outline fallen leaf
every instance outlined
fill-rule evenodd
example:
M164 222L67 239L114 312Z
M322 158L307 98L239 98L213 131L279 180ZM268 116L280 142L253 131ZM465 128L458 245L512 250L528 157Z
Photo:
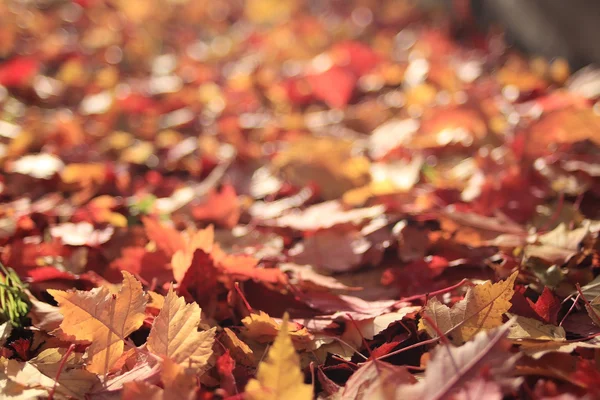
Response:
M290 337L294 345L298 349L304 349L310 345L312 337L306 328L301 328L295 323L286 321L279 323L261 310L259 313L252 313L241 320L245 328L242 332L244 336L261 343L267 343L272 341L278 336L282 329L285 329L286 335Z
M51 348L43 351L36 357L26 362L20 362L16 360L5 360L5 363L0 361L7 379L11 382L21 385L25 388L34 389L42 388L46 391L50 390L56 385L55 393L58 395L78 399L84 399L92 386L99 382L96 375L85 370L81 361L81 355L72 353L65 359L61 374L56 382L57 373L60 367L67 349L61 349Z
M243 365L250 367L256 366L256 361L253 350L244 342L238 338L238 337L230 328L224 327L224 335L220 339L222 342L229 350L234 359Z
M142 220L147 235L150 240L156 243L156 246L163 251L164 251L167 256L173 256L177 251L185 249L186 245L182 236L177 230L160 223L155 219L148 217L144 217Z
M213 190L208 193L207 198L204 202L192 208L192 214L195 219L199 221L215 223L219 226L231 229L237 224L241 214L240 205L234 187L228 184L223 186L219 192Z
M272 221L273 226L285 227L301 231L306 231L331 228L343 224L361 225L366 221L374 218L382 214L385 208L382 206L377 206L345 210L341 203L337 201L330 201L315 205L298 212L291 212ZM322 217L327 214L327 218Z
M424 378L414 385L400 385L395 393L405 399L415 399L434 400L447 398L463 388L471 381L483 376L492 376L494 381L505 387L512 388L516 387L521 381L517 378L512 378L512 370L519 355L513 355L508 351L509 345L506 339L512 320L500 327L486 332L480 332L475 335L473 340L459 347L448 345L442 345L435 350L425 372Z
M159 314L154 320L147 343L148 349L153 353L164 358L167 358L179 364L191 366L200 370L206 365L213 352L212 347L214 342L215 328L206 331L198 332L201 315L201 310L196 303L186 304L183 298L177 296L171 287L166 297L162 308Z
M282 174L292 183L301 187L313 183L317 185L323 197L327 200L336 199L348 190L367 184L370 178L369 169L370 164L366 157L353 155L352 142L345 140L326 138L313 138L307 137L292 143L288 149L279 153L273 160L273 167Z
M520 316L516 316L511 314L507 314L511 318L513 317L514 323L510 326L509 331L508 338L515 340L541 340L566 341L566 334L564 328L548 324L544 324L537 320Z
M246 386L245 391L245 398L250 399L271 399L275 400L280 399L300 400L313 398L313 389L311 385L304 384L304 378L300 369L300 360L292 343L292 340L288 333L288 316L286 312L283 319L282 327L279 331L272 347L271 347L265 360L259 364L258 370L256 378L250 380Z
M518 270L505 280L494 284L489 281L471 288L467 292L464 299L460 301L450 308L441 303L435 298L430 299L425 307L423 312L436 324L439 329L450 337L453 343L460 344L469 340L481 330L488 330L502 325L502 317L511 307L510 301L514 292L513 286L518 274ZM419 326L426 329L432 337L437 337L437 332L426 320L422 320Z
M123 284L119 292L115 296L105 287L97 288L90 291L66 291L48 289L48 291L58 303L60 311L64 317L60 327L65 334L73 336L77 341L92 342L85 352L89 358L87 369L91 372L106 375L112 366L123 352L126 338L141 326L144 320L146 300L140 283L128 272L123 272Z
M563 222L552 231L539 236L538 240L539 244L525 246L524 251L527 257L537 257L552 263L564 264L574 255L578 252L580 245L589 234L589 224L573 230L568 230L565 224Z
M172 398L186 400L191 400L196 398L196 393L197 389L196 378L193 374L187 373L184 367L168 359L164 359L162 363L161 379L163 383L164 389L144 381L131 381L124 384L121 398L124 400L166 400Z
M290 250L289 254L294 262L301 264L309 264L326 271L337 272L347 272L360 266L364 255L371 246L371 244L359 231L350 231L344 232L331 229L327 230L321 230L310 236Z
M418 382L407 369L405 366L397 366L381 361L374 360L367 362L358 369L347 382L341 394L341 399L346 400L376 399L389 400L397 398L395 390L398 385L409 385Z

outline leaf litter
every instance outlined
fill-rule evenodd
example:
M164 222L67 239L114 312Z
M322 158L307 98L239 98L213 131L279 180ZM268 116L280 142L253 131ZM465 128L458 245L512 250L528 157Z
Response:
M565 61L530 58L503 44L500 31L480 32L429 4L420 8L409 1L320 2L318 6L297 0L262 0L207 2L180 0L124 0L29 1L7 0L0 7L0 121L0 397L19 399L311 399L564 399L600 397L598 354L600 329L600 215L598 211L600 148L598 73L592 66L571 75Z

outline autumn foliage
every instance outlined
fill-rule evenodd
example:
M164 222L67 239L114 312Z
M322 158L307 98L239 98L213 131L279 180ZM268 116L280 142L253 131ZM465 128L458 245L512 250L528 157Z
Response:
M0 0L0 399L274 399L600 399L600 210L600 97L598 71L591 67L572 74L564 61L527 57L505 46L499 31L479 32L430 2L416 8L412 1L188 0Z

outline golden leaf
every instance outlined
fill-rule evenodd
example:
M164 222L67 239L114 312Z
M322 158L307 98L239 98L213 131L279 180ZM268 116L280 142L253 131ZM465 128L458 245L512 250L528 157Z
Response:
M161 375L166 394L167 394L166 398L186 400L187 399L195 399L197 386L196 377L190 370L179 364L169 359L164 359L162 366L162 373Z
M513 285L518 274L518 270L505 280L493 284L489 281L469 289L464 299L458 302L451 308L441 303L435 298L430 299L424 308L424 312L437 326L443 332L456 344L461 344L469 340L478 332L482 330L488 330L502 325L502 317L511 307L510 301L514 293ZM437 332L424 318L419 325L419 329L426 329L432 337L437 337Z
M274 158L273 163L274 168L284 174L293 185L303 186L313 182L317 184L323 197L328 200L339 198L344 192L367 184L370 180L370 163L366 157L354 155L352 142L344 140L327 138L304 138L295 142L286 150L281 152Z
M280 324L263 311L259 311L259 314L253 313L241 320L246 329L243 332L244 336L261 343L272 342L279 333L284 325L287 333L291 338L296 349L305 349L311 346L312 336L305 327L298 329L298 326L285 320Z
M55 379L66 349L51 348L43 351L36 357L26 362L4 359L0 360L0 375L2 372L6 375L6 379L10 382L32 390L42 388L48 390L52 389L56 385L55 394L59 397L63 397L83 399L94 384L98 382L98 378L93 374L85 370L81 366L80 355L75 353L71 353L66 360L57 382Z
M223 344L229 349L232 357L238 362L246 366L253 367L257 364L252 350L245 342L241 341L233 331L225 326L224 331L224 335L220 339Z
M271 399L301 400L313 398L313 391L312 386L304 383L304 378L300 368L300 360L293 346L291 337L288 333L288 316L286 312L283 321L282 326L273 345L270 350L265 361L261 362L258 368L256 379L251 379L248 383L245 389L245 399L251 400L254 399L266 400Z
M213 352L212 347L214 342L215 328L201 332L197 331L201 316L201 309L196 303L186 304L183 297L178 297L171 288L166 296L164 304L159 314L155 319L148 338L147 345L151 352L164 358L168 358L179 364L190 364L196 368L201 368L206 365Z
M119 293L113 296L106 287L96 288L89 291L65 291L48 289L48 291L59 304L59 309L64 318L59 328L66 334L72 336L78 341L87 341L92 343L85 351L89 358L88 371L100 374L107 374L110 368L123 352L125 338L140 327L144 321L146 300L140 283L130 273L123 271L124 280Z

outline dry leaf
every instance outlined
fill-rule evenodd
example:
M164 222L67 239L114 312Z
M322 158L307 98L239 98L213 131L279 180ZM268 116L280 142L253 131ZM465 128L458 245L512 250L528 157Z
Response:
M36 357L26 362L2 359L0 363L2 367L0 371L4 373L9 381L29 389L38 389L51 390L55 385L55 380L63 358L66 352L66 349L51 348L43 351ZM55 394L65 398L69 398L84 399L86 395L94 384L99 382L98 378L93 374L83 369L80 355L72 352L65 361L56 386Z
M312 138L308 137L295 142L286 150L278 154L273 160L273 167L285 176L289 181L298 186L305 186L313 182L317 184L324 198L330 200L338 198L345 192L356 187L363 186L368 183L370 178L369 167L369 162L366 157L353 155L353 145L350 141L328 138Z
M360 266L364 255L371 247L371 243L358 231L350 231L344 232L330 229L328 230L321 230L310 236L290 250L289 254L295 263L302 264L308 264L327 271L338 272L347 272Z
M600 326L600 296L596 296L593 300L589 302L589 304L586 303L585 306L587 312L589 316L596 326Z
M514 320L514 324L510 326L509 331L508 338L515 340L541 340L564 341L566 340L566 333L563 327L543 323L538 320L521 316L514 315L509 313L508 316Z
M502 325L502 317L511 307L510 300L514 292L513 285L518 274L518 270L504 281L500 281L494 284L489 281L469 289L464 299L460 301L450 308L441 303L435 298L430 299L424 309L424 313L433 321L442 332L446 333L453 343L460 344L469 340L481 330L488 330ZM432 337L437 337L437 331L425 320L421 320L419 328L425 328Z
M220 339L223 344L228 348L230 352L232 357L238 362L246 366L253 367L256 365L256 360L254 354L252 350L245 342L241 341L233 331L225 326L224 331L224 335Z
M300 360L292 344L292 340L288 333L288 316L286 312L283 319L282 326L265 360L259 364L258 370L256 378L249 381L245 389L245 398L250 400L254 399L258 400L269 399L276 400L283 399L296 400L313 399L313 389L311 385L304 384L304 378L300 368Z
M184 367L168 359L164 359L162 365L161 379L163 383L164 389L143 381L134 381L125 383L123 389L122 400L166 400L171 399L192 400L196 398L197 386L195 374L187 373Z
M280 324L263 311L259 311L259 314L253 313L241 320L244 325L243 335L260 343L267 343L273 341L279 334L284 326L287 336L291 338L296 349L304 349L308 347L312 341L312 337L306 328L299 328L295 323L285 321Z
M484 373L503 386L512 388L521 383L519 379L511 378L514 365L519 355L512 355L508 350L510 345L505 339L508 333L509 327L514 321L510 321L499 328L489 331L476 334L473 340L460 347L445 345L439 347L433 352L433 356L426 369L424 378L414 385L402 385L396 389L397 398L427 400L435 400L451 398L451 394L462 388L471 381L477 378Z
M89 356L88 371L106 375L110 368L123 352L125 338L139 328L144 321L146 300L140 283L128 272L123 272L123 284L119 292L114 296L106 287L96 288L89 291L73 291L47 290L58 303L60 310L64 317L60 327L65 334L73 336L77 341L92 342L85 352Z
M148 217L144 217L142 220L147 235L150 240L156 243L156 246L164 252L167 256L171 256L179 250L185 249L186 245L182 236L178 231L173 228L167 226L160 223L155 219Z
M206 365L213 352L212 347L214 342L215 328L207 331L198 332L201 315L200 307L196 303L186 304L183 297L178 297L171 288L166 296L164 304L159 314L155 319L147 343L148 349L153 353L162 357L170 359L177 363L191 366L200 369Z
M366 363L357 370L347 382L341 394L341 400L365 400L372 399L391 400L402 397L397 397L395 392L398 385L405 384L413 384L417 381L408 370L403 366L397 366L385 362L374 360Z

